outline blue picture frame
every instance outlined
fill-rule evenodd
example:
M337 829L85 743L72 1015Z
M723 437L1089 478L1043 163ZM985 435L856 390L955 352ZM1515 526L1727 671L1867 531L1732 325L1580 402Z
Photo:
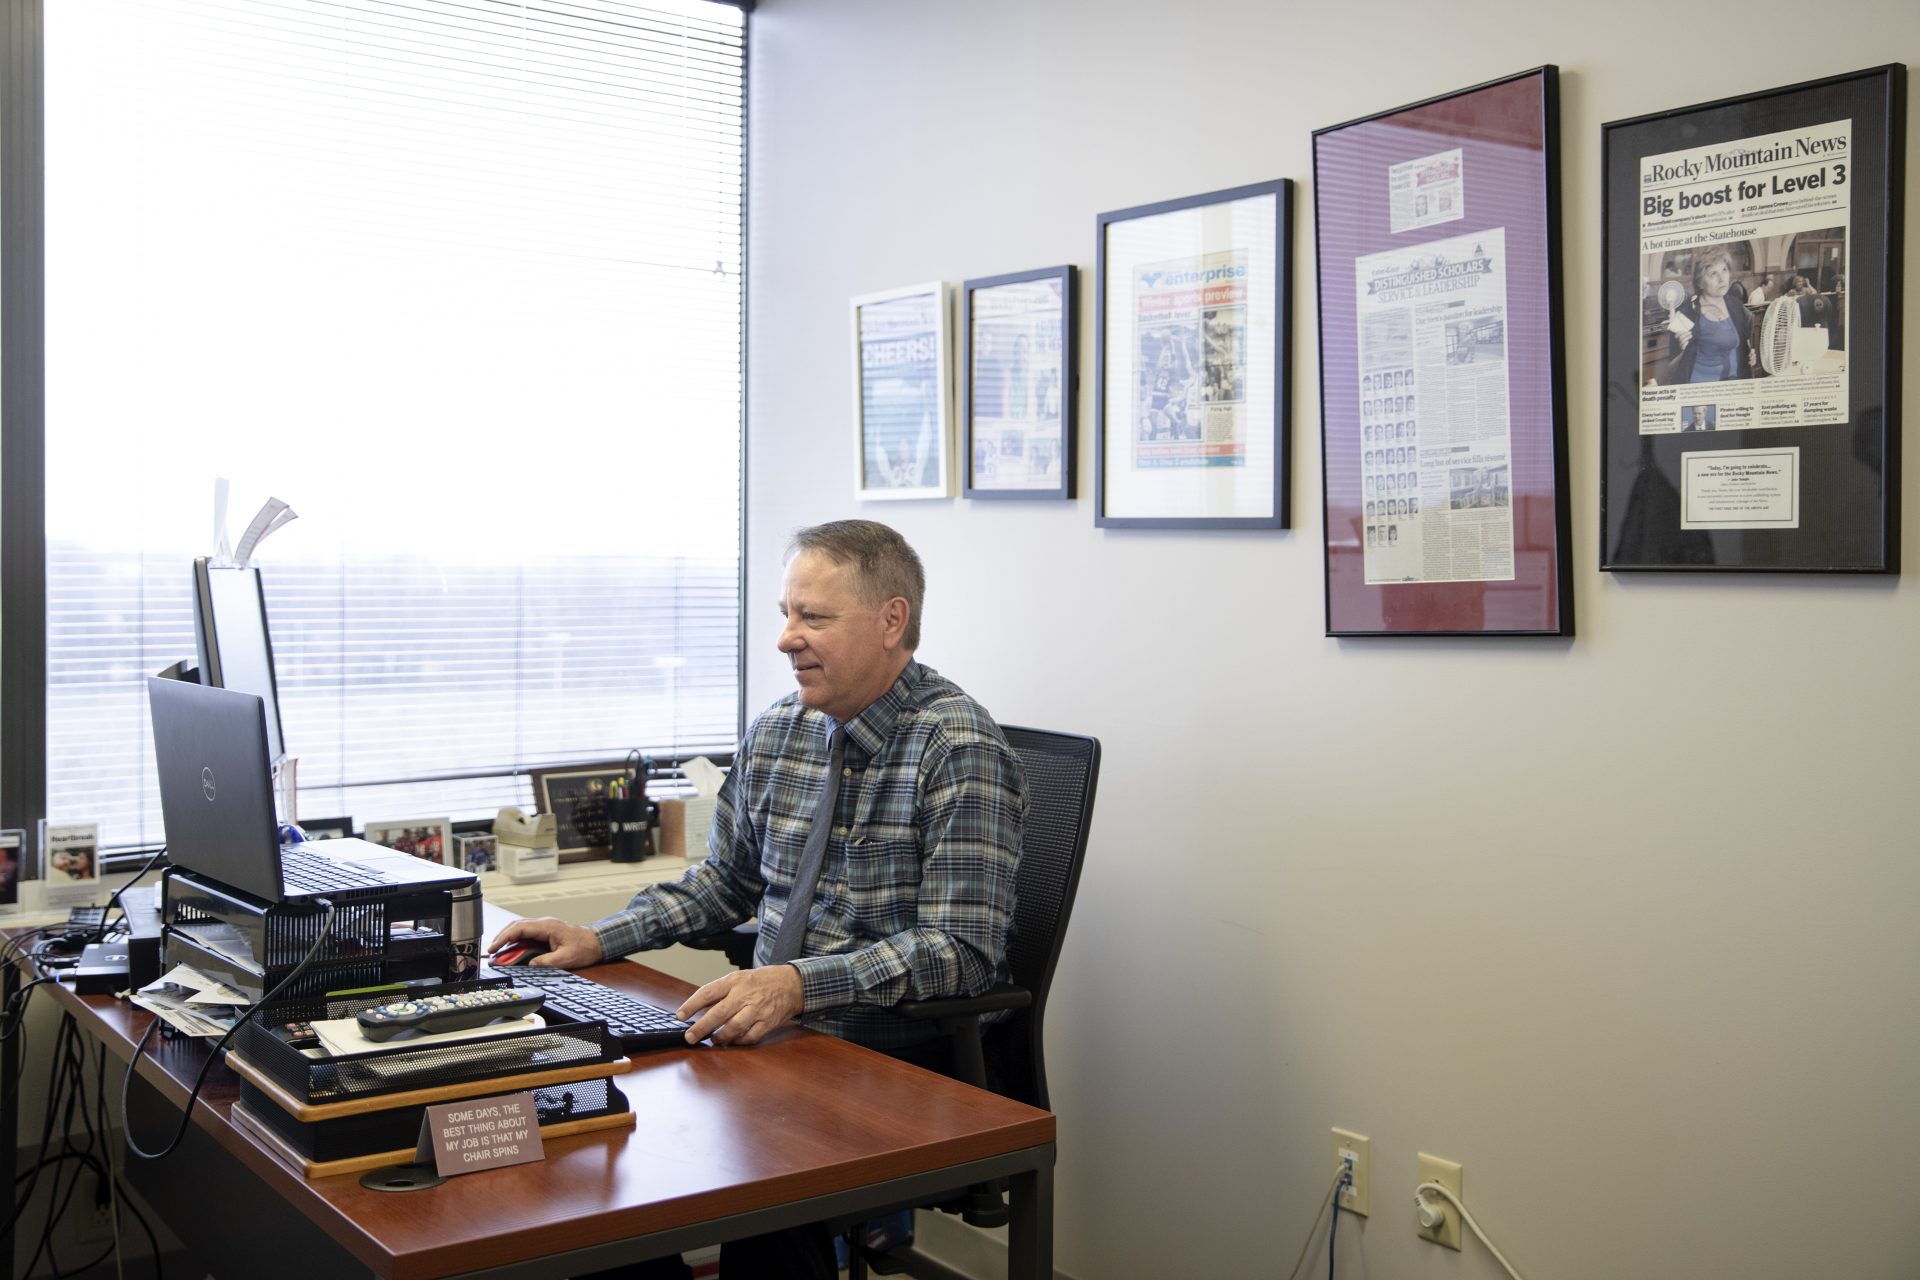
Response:
M962 288L961 361L964 430L961 468L963 496L975 499L1074 499L1077 467L1077 268L1069 264L964 281Z

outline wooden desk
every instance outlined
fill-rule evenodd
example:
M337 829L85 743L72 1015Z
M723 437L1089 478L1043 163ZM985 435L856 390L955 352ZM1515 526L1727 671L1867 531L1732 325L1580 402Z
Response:
M404 1280L463 1275L490 1279L558 1277L910 1200L992 1177L1011 1178L1010 1278L1051 1280L1054 1116L796 1026L751 1049L672 1049L638 1056L634 1072L617 1078L639 1119L639 1127L549 1142L544 1161L456 1177L428 1191L370 1192L351 1176L309 1181L231 1121L237 1081L223 1066L211 1071L181 1149L158 1163L126 1157L126 1177L214 1274L330 1278L360 1274ZM163 1041L155 1034L129 1096L130 1122L141 1145L153 1150L170 1138L206 1048L201 1042ZM81 997L62 987L51 995L120 1060L127 1061L152 1015L106 997ZM635 964L619 961L587 972L672 1009L692 987ZM6 993L18 989L20 970L7 965Z

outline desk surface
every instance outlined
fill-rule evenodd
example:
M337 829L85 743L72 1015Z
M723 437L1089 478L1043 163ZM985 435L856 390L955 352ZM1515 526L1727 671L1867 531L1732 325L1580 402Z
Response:
M367 1191L351 1176L309 1180L237 1127L229 1117L238 1086L225 1069L212 1071L195 1112L195 1123L258 1179L380 1277L413 1280L498 1268L638 1236L669 1233L1016 1153L1035 1153L1050 1167L1054 1116L795 1026L754 1047L672 1049L637 1055L634 1072L617 1078L639 1120L638 1127L550 1141L541 1162L459 1176L431 1190L402 1194ZM124 1062L153 1016L123 1003L59 988L53 996ZM154 1036L139 1072L175 1105L183 1103L207 1051L201 1042L164 1041ZM689 984L624 960L586 972L671 1009L691 990ZM149 1148L166 1136L141 1130L135 1136Z

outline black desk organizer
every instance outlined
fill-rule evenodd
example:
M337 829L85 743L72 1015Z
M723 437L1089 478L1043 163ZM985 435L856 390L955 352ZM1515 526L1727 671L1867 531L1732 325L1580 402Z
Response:
M310 903L270 903L193 872L171 867L162 879L160 908L163 925L163 969L184 962L257 1001L299 970L287 995L307 994L407 980L441 978L454 971L453 945L447 936L454 910L453 894L445 888L394 890L388 887L349 890L333 895L337 903L329 925L326 909ZM415 922L415 927L395 928L395 922Z
M271 1095L242 1080L239 1097L248 1114L297 1152L314 1163L344 1160L379 1152L412 1149L418 1136L427 1103L401 1106L324 1120L302 1120L285 1111ZM533 1089L539 1126L627 1113L630 1104L609 1078L596 1078Z
M311 1058L288 1043L287 1024L354 1017L359 1011L406 998L405 993L391 991L340 997L299 997L254 1010L236 1038L238 1052L247 1062L297 1100L310 1105L341 1102L405 1091L440 1088L480 1080L561 1068L618 1062L624 1055L602 1022L558 1023L471 1039L333 1057ZM483 980L461 985L464 991L512 986L511 980Z
M631 1107L610 1076L626 1069L623 1053L602 1022L564 1023L406 1049L312 1059L288 1042L287 1024L347 1017L402 996L392 991L343 997L302 997L255 1010L236 1037L241 1104L247 1116L308 1162L321 1164L413 1148L428 1102L480 1096L470 1085L498 1079L501 1092L533 1091L540 1127L626 1115ZM536 1083L545 1072L599 1068L607 1073L556 1083ZM468 984L468 989L508 986L509 980L487 980ZM380 1099L403 1093L408 1097L383 1106ZM251 1073L271 1082L273 1090L251 1081ZM325 1173L309 1167L309 1177Z

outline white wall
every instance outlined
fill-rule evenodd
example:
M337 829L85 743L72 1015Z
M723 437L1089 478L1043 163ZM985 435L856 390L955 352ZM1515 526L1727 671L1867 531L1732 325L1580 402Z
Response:
M1474 1242L1459 1256L1417 1241L1409 1218L1417 1150L1463 1161L1468 1203L1529 1280L1636 1277L1910 1277L1920 1273L1920 871L1911 808L1920 586L1913 581L1620 576L1596 570L1601 123L1912 56L1920 20L1907 0L1744 3L1737 12L1626 0L1605 6L1362 4L762 1L751 26L749 709L789 687L774 647L780 547L793 525L858 514L893 521L922 550L932 583L923 656L1006 720L1097 733L1107 752L1088 870L1057 982L1048 1039L1060 1133L1057 1263L1076 1278L1282 1274L1326 1186L1335 1123L1373 1137L1375 1217L1340 1241L1342 1277L1495 1276L1499 1268ZM1577 639L1333 641L1323 638L1310 130L1548 62L1562 66L1565 257ZM1092 527L1091 392L1083 390L1078 502L857 504L851 497L848 297L890 286L1078 262L1090 322L1096 212L1282 176L1297 179L1295 532L1215 535L1105 532Z

